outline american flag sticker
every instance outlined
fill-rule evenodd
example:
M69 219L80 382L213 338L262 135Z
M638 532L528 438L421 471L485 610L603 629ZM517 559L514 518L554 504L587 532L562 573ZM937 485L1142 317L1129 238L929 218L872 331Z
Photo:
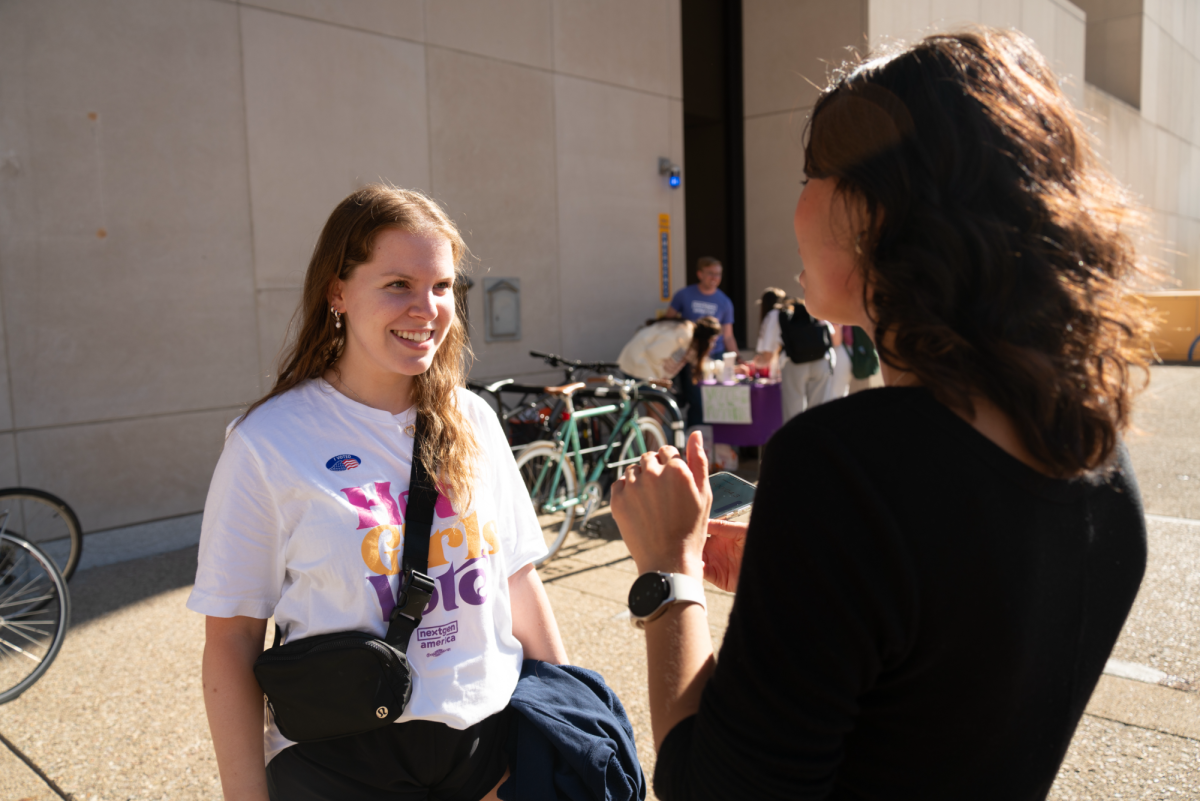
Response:
M354 455L348 454L344 454L333 457L325 463L326 468L331 471L343 471L353 469L357 467L361 464L360 458Z

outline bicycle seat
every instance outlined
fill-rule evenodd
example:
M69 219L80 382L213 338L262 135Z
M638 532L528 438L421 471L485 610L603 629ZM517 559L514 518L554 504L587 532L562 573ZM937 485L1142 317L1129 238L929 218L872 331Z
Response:
M568 397L576 391L585 388L586 384L583 382L574 382L574 383L553 387L546 387L545 392L550 395L560 395L564 397Z

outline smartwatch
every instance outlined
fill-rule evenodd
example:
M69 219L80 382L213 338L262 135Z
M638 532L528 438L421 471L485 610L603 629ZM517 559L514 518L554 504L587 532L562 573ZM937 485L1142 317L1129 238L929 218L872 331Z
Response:
M672 603L695 603L706 609L705 595L702 581L682 573L651 572L643 574L636 579L629 592L628 601L632 624L635 628L644 629L645 624L660 617Z

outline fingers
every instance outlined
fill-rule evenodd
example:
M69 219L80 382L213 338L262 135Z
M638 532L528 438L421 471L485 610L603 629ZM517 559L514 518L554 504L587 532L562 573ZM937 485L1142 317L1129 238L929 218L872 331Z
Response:
M700 431L694 431L689 437L687 443L687 463L690 468L698 490L703 494L710 491L707 483L708 471L708 459L703 447L703 439Z
M744 539L749 525L742 523L737 523L721 520L710 520L707 525L707 532L710 537L721 539L730 539L735 540Z
M672 446L666 445L660 448L656 453L658 459L661 464L665 465L673 458L681 457L678 450Z

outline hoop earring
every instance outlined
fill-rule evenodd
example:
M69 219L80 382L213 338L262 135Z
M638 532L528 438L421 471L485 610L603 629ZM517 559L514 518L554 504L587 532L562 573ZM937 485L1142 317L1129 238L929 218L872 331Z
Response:
M341 319L341 313L336 310L335 308L331 307L331 311L335 318L335 329L340 329L342 326Z

